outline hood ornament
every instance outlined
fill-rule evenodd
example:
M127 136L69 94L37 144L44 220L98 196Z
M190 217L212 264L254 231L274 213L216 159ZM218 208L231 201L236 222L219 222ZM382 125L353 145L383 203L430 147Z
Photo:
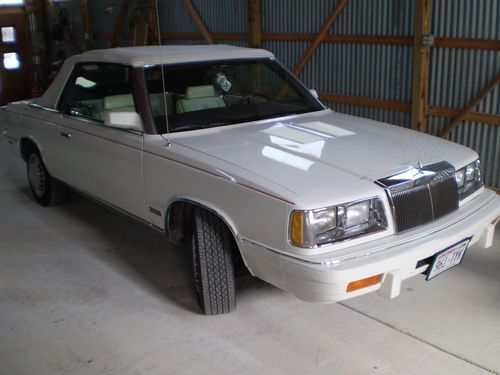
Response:
M417 163L417 168L420 174L423 174L423 170L424 166L422 160L419 160Z

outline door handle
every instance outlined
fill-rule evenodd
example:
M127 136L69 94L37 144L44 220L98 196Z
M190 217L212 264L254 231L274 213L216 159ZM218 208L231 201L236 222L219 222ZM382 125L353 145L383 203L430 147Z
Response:
M63 132L60 132L60 135L64 137L69 139L70 137L71 139L71 134Z

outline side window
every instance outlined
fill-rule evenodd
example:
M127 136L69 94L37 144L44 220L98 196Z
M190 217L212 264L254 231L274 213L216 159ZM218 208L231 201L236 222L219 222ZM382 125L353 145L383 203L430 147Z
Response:
M71 116L80 117L103 122L109 112L115 112L136 111L133 93L131 74L131 68L122 65L112 64L101 64L85 63L76 66L64 90L59 109Z

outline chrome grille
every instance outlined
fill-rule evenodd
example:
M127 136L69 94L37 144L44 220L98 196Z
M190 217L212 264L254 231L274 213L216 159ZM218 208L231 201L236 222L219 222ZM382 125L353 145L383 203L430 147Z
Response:
M401 232L419 226L441 217L453 211L458 208L458 193L455 178L455 169L449 163L442 162L426 166L420 169L415 168L403 173L381 179L376 182L385 188L388 197L392 206L397 231Z

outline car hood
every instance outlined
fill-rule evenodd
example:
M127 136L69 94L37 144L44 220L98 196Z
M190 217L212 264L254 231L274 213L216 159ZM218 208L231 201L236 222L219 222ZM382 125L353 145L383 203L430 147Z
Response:
M176 143L202 154L206 160L213 158L224 162L227 166L224 171L237 178L255 181L256 176L295 195L315 197L334 194L342 196L355 194L358 189L360 194L366 194L366 188L374 186L374 180L417 166L420 161L425 165L444 160L449 162L456 167L461 167L476 156L473 151L465 147L431 136L388 124L326 110L309 114L233 126L222 127L215 130L195 132L185 136L175 137Z

